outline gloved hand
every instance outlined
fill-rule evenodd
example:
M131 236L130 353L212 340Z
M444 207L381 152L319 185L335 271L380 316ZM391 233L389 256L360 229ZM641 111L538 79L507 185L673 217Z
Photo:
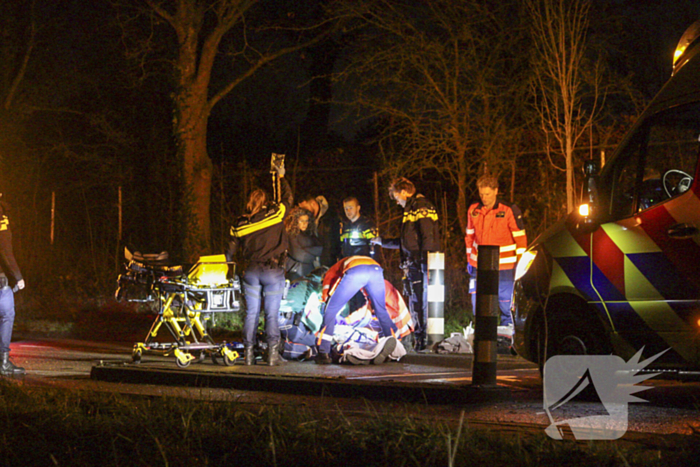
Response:
M370 239L370 244L373 245L377 245L381 246L382 244L382 238L380 237L375 237Z
M284 166L283 165L281 166L275 166L275 169L279 177L282 178L285 176L286 172L286 170Z
M14 287L13 290L13 292L17 292L17 291L22 289L25 287L25 283L23 279L19 281L18 281Z
M471 264L467 264L467 271L470 276L474 276L476 272L476 268L474 268Z

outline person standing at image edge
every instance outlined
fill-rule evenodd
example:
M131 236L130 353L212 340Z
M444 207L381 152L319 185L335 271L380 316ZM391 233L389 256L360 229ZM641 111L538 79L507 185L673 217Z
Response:
M12 244L12 237L9 219L6 214L5 204L0 203L0 375L7 376L25 375L25 369L14 365L9 359L10 347L15 315L14 293L24 288L25 284L19 268L14 256Z

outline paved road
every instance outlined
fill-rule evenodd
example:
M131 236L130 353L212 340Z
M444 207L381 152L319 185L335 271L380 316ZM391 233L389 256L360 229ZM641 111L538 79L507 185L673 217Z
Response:
M472 427L480 426L509 431L540 431L549 425L549 419L543 409L541 380L537 368L517 357L499 356L498 385L509 390L507 399L486 403L456 403L450 400L435 404L403 403L381 400L371 402L350 397L330 398L325 395L301 395L263 391L98 381L89 377L93 368L111 366L131 368L130 344L50 339L27 340L12 343L12 356L15 363L28 369L23 384L119 392L123 393L232 400L242 403L304 406L314 410L342 411L347 415L401 410L419 417L438 417L442 420L458 420L462 412ZM296 362L280 367L271 368L262 366L246 367L238 364L230 367L215 365L208 361L178 370L172 357L146 356L139 368L150 373L168 371L223 375L251 378L303 378L371 384L444 385L446 389L469 388L471 383L471 359L466 356L408 355L403 362L376 366L318 366L310 362ZM650 380L646 384L652 388L637 395L651 402L630 404L628 433L624 436L631 439L641 435L689 434L700 429L700 383L669 380ZM601 405L591 402L575 402L567 405L564 416L570 418L596 414Z

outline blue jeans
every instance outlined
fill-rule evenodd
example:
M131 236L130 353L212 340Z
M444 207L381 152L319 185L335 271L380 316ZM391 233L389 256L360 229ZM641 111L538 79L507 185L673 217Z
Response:
M9 352L15 315L14 298L14 294L9 286L6 286L0 289L0 352Z
M514 269L499 270L499 306L501 314L500 326L508 326L513 324L511 312L511 306L514 283ZM473 312L474 317L476 314L476 290L475 281L470 281L470 292L472 296ZM471 277L476 277L476 268L470 268L470 274L474 275Z
M285 285L284 268L272 268L263 266L258 263L252 263L244 273L243 282L244 293L246 300L246 316L243 331L245 346L254 346L256 339L256 332L259 322L262 300L264 296L265 323L266 337L268 347L280 342L279 319L279 310Z
M384 276L382 268L374 265L360 265L347 270L336 287L332 296L328 298L324 313L324 337L319 346L320 352L330 353L331 341L334 331L337 315L348 301L363 288L367 292L376 316L385 336L392 336L397 330L386 309Z

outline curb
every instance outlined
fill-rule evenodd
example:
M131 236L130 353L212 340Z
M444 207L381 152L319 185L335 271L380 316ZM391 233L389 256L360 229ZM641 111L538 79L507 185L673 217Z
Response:
M431 404L476 404L510 399L511 393L510 388L499 386L479 387L470 385L416 384L377 381L373 382L341 379L300 377L214 372L201 372L193 371L145 368L123 363L117 364L104 363L92 367L90 378L98 381L124 383L233 389L288 394L348 398L362 398L370 400L385 400L393 402L417 402Z

